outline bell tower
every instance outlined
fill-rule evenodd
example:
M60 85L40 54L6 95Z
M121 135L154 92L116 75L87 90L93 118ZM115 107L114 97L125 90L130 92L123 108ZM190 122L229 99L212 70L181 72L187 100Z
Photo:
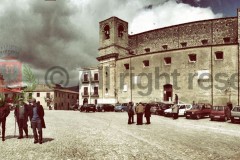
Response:
M128 42L128 23L116 17L112 17L103 21L99 22L99 57L97 57L97 59L100 63L98 67L99 71L99 103L116 103L117 101L116 86L116 60L119 58L125 57L129 55Z
M100 56L103 56L108 54L117 53L119 56L119 58L123 57L128 55L128 23L116 17L112 17L110 18L100 22L99 25L99 52Z

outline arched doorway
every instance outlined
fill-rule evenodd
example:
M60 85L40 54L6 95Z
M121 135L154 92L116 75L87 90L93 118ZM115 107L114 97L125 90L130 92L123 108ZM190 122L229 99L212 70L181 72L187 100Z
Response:
M83 99L83 104L88 103L88 99L86 98Z
M173 93L172 89L172 85L171 84L167 84L163 86L164 90L163 95L163 100L166 101L172 100L172 93Z

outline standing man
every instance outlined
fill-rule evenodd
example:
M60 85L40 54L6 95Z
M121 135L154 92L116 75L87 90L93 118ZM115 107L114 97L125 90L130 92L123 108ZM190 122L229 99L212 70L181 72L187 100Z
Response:
M36 99L34 98L30 100L30 109L29 114L31 122L32 130L33 128L34 140L34 144L38 143L38 141L41 145L43 141L42 131L42 128L46 128L44 118L44 110L42 106L42 105L36 103ZM38 129L38 134L37 132Z
M179 95L175 94L175 104L178 104L178 96Z
M128 104L128 124L132 124L133 122L134 111L133 110L133 104L134 103L130 102Z
M28 105L23 102L23 98L20 98L18 102L18 104L15 109L14 114L17 121L18 126L19 130L19 135L18 139L22 139L23 137L23 129L26 135L26 138L28 138L28 123L27 125L28 119Z
M151 108L150 104L147 104L145 108L145 112L146 122L147 120L146 124L150 124L150 120L151 114L150 108Z
M0 106L0 125L2 125L2 141L5 141L5 133L6 123L6 119L10 112L10 105L7 103L9 103L8 100L7 101L2 103L3 106Z
M135 125L142 125L143 123L143 119L144 107L141 102L137 105L136 109L137 119L137 124Z
M178 119L179 107L177 104L174 104L172 110L173 119Z

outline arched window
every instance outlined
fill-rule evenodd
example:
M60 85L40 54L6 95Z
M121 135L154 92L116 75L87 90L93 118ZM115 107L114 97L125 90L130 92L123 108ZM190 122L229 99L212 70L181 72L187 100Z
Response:
M104 28L105 39L109 39L110 37L110 29L109 25L106 25Z
M124 28L121 24L118 28L118 37L123 37L123 34Z

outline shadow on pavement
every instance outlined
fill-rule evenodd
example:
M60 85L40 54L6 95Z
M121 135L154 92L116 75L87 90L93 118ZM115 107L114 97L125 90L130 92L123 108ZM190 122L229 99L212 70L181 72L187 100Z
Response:
M55 139L51 138L43 138L43 143L53 141Z

